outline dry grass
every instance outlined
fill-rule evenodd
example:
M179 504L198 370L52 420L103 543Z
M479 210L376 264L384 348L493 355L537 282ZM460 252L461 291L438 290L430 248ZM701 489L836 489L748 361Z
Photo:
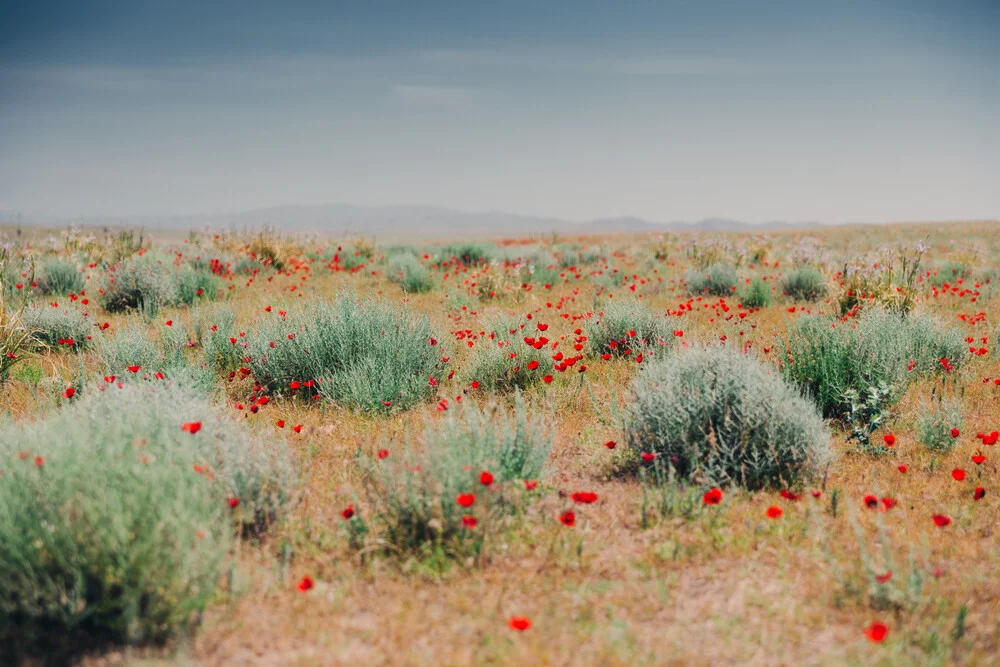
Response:
M932 455L917 443L913 424L931 384L917 384L895 411L896 456L868 459L848 452L842 433L835 433L836 462L816 499L807 489L800 500L728 490L721 506L692 519L667 518L642 528L643 487L619 448L612 452L602 444L622 437L613 420L637 364L587 359L583 378L573 369L534 391L553 404L559 429L540 500L492 542L484 559L440 569L417 558L362 558L345 543L340 511L359 496L356 450L368 452L438 416L434 403L408 413L375 418L326 407L276 401L251 418L264 438L278 419L305 427L291 438L309 479L304 502L263 544L244 544L234 560L233 586L224 585L196 634L164 650L137 650L92 657L85 664L311 665L454 664L886 664L993 664L1000 649L1000 575L996 573L1000 503L996 454L986 446L987 461L978 467L969 460L979 444L973 435L1000 427L1000 389L982 378L1000 376L991 338L991 355L973 358L962 373L968 416L958 446L949 454ZM813 229L805 234L835 254L932 236L931 262L976 256L979 266L997 266L1000 237L994 224ZM331 294L344 285L403 300L404 296L383 274L330 272L318 262L268 280L236 281L231 300L239 326L271 304ZM780 298L738 326L704 305L718 300L705 297L675 322L686 340L751 339L756 350L775 345L775 337L793 316ZM634 292L660 313L689 300L679 281L688 267L683 237L674 239L667 259L654 275L626 256L651 239L613 237L573 240L617 249L614 265L651 281ZM560 318L594 311L593 284L584 279L528 292L521 304L498 307L552 324L547 334L553 341L585 323ZM919 305L977 337L993 333L1000 301L985 286L977 303L957 296L925 297ZM442 331L474 329L497 304L455 314L445 310L445 289L404 298ZM54 392L32 389L15 378L0 390L0 404L18 419L50 409ZM770 234L767 265L738 271L779 277L801 233ZM555 519L573 503L565 496L579 489L598 492L598 503L577 507L578 523L569 529ZM37 360L47 377L68 377L79 365L56 350ZM899 505L885 513L867 509L861 499L869 494L895 497ZM868 642L863 629L878 619L891 628L883 644ZM508 628L510 616L527 616L534 625L523 633ZM893 576L881 595L870 577L891 568ZM956 315L986 312L989 322L968 326ZM470 352L462 343L450 341L457 369ZM294 585L305 574L317 580L315 589L301 594ZM941 511L952 516L953 525L938 529L930 518ZM805 308L834 312L835 294ZM157 317L187 324L188 313L174 310ZM764 511L773 504L784 508L781 520L767 519ZM452 400L464 390L448 383L439 394ZM445 283L455 289L470 276L452 274ZM958 483L948 473L959 466L970 474ZM986 498L972 502L974 486L986 487ZM735 235L716 235L731 244L749 242ZM116 328L124 319L100 314ZM922 577L919 594L907 579ZM964 633L955 633L964 606ZM626 286L612 298L634 295ZM232 385L233 397L247 389Z

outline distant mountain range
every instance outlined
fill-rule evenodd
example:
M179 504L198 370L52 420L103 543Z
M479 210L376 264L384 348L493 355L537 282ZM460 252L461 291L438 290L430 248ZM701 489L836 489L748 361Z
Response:
M208 228L259 228L268 224L284 231L359 234L381 238L520 237L553 233L572 235L674 231L746 232L810 227L820 225L815 222L778 222L751 224L729 219L712 218L693 223L678 222L658 223L635 217L602 218L584 222L498 212L467 212L433 206L358 206L346 204L307 206L280 206L250 210L240 213L172 216L92 217L53 220L33 217L21 220L24 225L63 225L75 223L87 226L127 226L158 230L182 230ZM10 225L18 219L8 213L0 221Z

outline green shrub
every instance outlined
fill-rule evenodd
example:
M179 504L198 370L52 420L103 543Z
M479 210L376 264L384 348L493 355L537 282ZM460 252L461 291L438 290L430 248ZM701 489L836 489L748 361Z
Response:
M937 287L941 287L946 283L953 284L958 280L963 280L968 278L971 274L971 270L969 266L963 262L953 261L946 261L939 267L937 271L930 276L930 283Z
M199 391L181 381L131 384L120 390L112 384L103 391L82 390L71 404L35 423L0 425L0 466L4 470L0 490L0 658L9 665L27 654L43 654L48 660L66 663L73 654L112 643L157 643L192 625L216 589L235 530L263 526L288 504L297 484L286 446L273 438L257 438L223 408L213 407ZM202 424L198 433L185 432L181 426L189 421Z
M482 340L462 376L465 387L475 382L478 389L489 392L506 392L518 389L523 390L542 381L543 377L552 372L552 361L546 349L535 349L532 345L528 345L515 336L504 335L492 340Z
M86 288L83 273L75 263L56 259L49 259L42 264L41 269L36 277L36 288L40 293L48 295L66 295L72 293L78 293Z
M962 401L954 398L944 399L939 396L932 396L931 406L925 406L917 420L916 429L919 442L932 451L937 452L950 452L959 441L952 434L952 429L961 429L964 419L964 406Z
M800 317L790 327L785 343L787 356L782 365L785 377L805 391L819 407L825 418L842 418L851 409L847 392L852 391L863 397L885 386L889 392L888 405L896 403L912 378L944 371L941 358L957 369L964 360L966 347L960 334L925 316L904 314L878 309L865 309L859 317L842 320L818 315Z
M451 557L480 552L484 535L497 531L497 523L507 516L525 491L523 480L536 480L541 475L552 444L552 431L544 415L527 407L518 393L513 412L498 406L479 407L467 404L449 412L444 420L427 424L423 448L412 442L388 447L387 458L364 459L366 497L375 522L382 529L381 540L396 550L406 552L423 550L436 545ZM456 501L459 494L472 494L475 499L471 506L465 508ZM473 529L462 524L465 516L475 517L479 524ZM484 484L481 475L485 471L493 476L492 484Z
M328 400L365 411L380 411L390 407L408 409L433 396L445 365L439 334L432 329L427 318L374 297L357 300L350 294L341 294L334 302L318 301L289 311L286 319L274 313L257 323L248 334L249 365L256 380L272 392L287 392L293 383L314 382L312 390Z
M428 271L424 268L413 254L406 253L394 255L389 261L388 276L390 280L400 285L406 293L421 293L431 291L435 284Z
M734 484L750 489L789 487L814 475L824 468L831 459L829 436L824 422L813 407L774 370L749 357L725 348L691 349L646 365L634 383L632 403L628 406L626 433L628 444L638 452L654 453L681 478L705 484Z
M613 356L636 355L644 351L670 346L674 338L670 324L666 319L657 315L642 303L634 300L616 300L607 303L602 313L598 313L598 318L587 330L589 344L594 353L600 355L609 354Z
M194 319L195 337L202 350L203 356L208 365L217 372L233 372L243 365L243 358L247 356L245 336L240 336L235 327L235 314L231 307L223 306L207 309L203 307L196 311Z
M185 305L190 306L201 300L213 300L219 297L220 290L220 282L213 274L182 267L177 273L175 278L177 289L177 302Z
M758 309L767 307L771 301L771 289L767 283L759 278L754 278L744 292L742 298L743 305L748 308Z
M25 327L32 331L30 346L36 349L44 347L82 349L90 344L90 335L95 330L83 312L76 308L63 305L56 307L48 305L40 305L26 308L23 314Z
M160 308L177 303L179 297L176 283L169 268L147 259L137 259L118 267L110 269L102 293L101 304L108 312L121 312L138 309L150 315L156 314Z
M738 281L738 277L733 266L725 263L715 263L703 270L696 270L689 272L686 279L689 292L697 295L704 294L723 297L732 296Z
M469 266L486 264L500 254L496 245L476 242L462 242L450 244L442 248L438 254L436 262L441 263L452 261L464 265Z
M786 276L782 284L783 291L794 300L812 301L824 296L827 292L826 280L820 272L813 267L805 266L796 269Z

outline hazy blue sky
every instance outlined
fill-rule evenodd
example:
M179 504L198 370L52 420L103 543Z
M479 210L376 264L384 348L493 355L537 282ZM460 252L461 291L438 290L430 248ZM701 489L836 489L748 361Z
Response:
M435 204L473 210L501 210L582 219L630 213L659 221L725 216L749 220L885 221L1000 217L1000 0L591 1L399 2L81 2L6 2L0 10L0 211L46 212L59 215L204 213L282 204Z

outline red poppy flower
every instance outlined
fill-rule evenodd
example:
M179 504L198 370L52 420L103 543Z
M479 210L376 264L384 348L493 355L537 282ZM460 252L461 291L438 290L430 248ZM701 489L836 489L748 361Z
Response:
M239 506L240 502L238 498L234 497L230 497L227 501L229 507L234 509Z
M463 526L467 529L471 529L475 528L478 524L478 519L473 516L466 515L462 517L462 522Z
M195 434L201 430L202 426L201 422L188 422L181 425L181 430L191 434Z
M344 520L349 520L354 516L355 512L354 505L350 503L343 511L342 509L341 515Z
M284 428L285 426L285 421L283 420L277 420L275 424L277 428Z
M141 366L139 365L132 365L127 367L128 370L133 373L137 373L141 368Z
M876 574L875 578L878 583L885 583L892 579L892 572L888 570L885 574L877 575Z
M574 492L571 497L574 502L584 504L590 504L594 502L598 499L598 495L593 492Z
M604 446L609 449L610 449L614 450L617 444L615 441L609 441L605 443L604 442Z
M883 440L884 444L888 447L893 447L896 442L896 436L890 433L883 436Z
M770 506L766 511L766 516L771 519L776 519L780 518L783 514L783 510L776 506Z
M467 508L473 505L475 501L475 494L464 493L456 496L456 503L463 507Z
M952 520L948 515L942 514L936 514L932 517L935 524L939 527L945 527L951 524Z
M951 431L951 436L954 438L958 438L960 435L960 430L957 428L952 428Z
M514 616L509 619L509 627L514 630L519 631L524 631L530 629L532 623L530 619L523 617Z
M486 471L482 471L479 476L479 480L482 485L487 486L491 485L494 481L494 476L490 472Z
M645 463L649 463L653 461L656 457L656 453L645 452L641 453L642 458Z
M952 471L951 476L957 481L964 481L966 474L965 470L957 468Z
M62 394L65 399L71 399L75 395L76 391L74 387L67 387Z
M800 494L796 494L785 489L780 492L781 497L786 500L795 501L799 500L802 496Z
M312 577L306 574L299 582L297 586L298 590L302 592L306 592L314 588L315 583Z
M985 489L982 487L977 487L974 491L973 495L974 501L978 501L985 497L986 493Z
M531 360L527 365L528 369L530 370L534 370L538 368L540 364L537 360Z
M44 458L41 456L36 456L34 460L34 464L39 468L43 467L44 463Z
M883 497L881 500L883 504L884 511L891 509L898 504L898 500L894 498L890 497Z
M538 483L536 480L525 480L524 483L525 489L529 491L533 490L537 487Z
M908 467L905 465L902 465L898 466L898 471L903 474L906 474L908 471Z
M712 488L703 495L703 503L707 505L719 505L723 497L723 492L718 488Z
M889 628L883 622L874 622L864 630L865 634L869 640L875 643L879 643L883 641L887 635Z
M547 384L552 382L554 378L553 377L552 375L547 375L543 377L543 381Z
M971 460L977 465L982 464L987 458L979 452L971 457Z
M877 509L878 505L878 498L873 495L866 495L863 499L864 504L870 509Z
M299 432L300 434L303 427L302 423L297 425L293 426L293 431L298 434Z
M559 515L559 519L562 524L568 527L574 526L576 518L574 511L568 510Z

